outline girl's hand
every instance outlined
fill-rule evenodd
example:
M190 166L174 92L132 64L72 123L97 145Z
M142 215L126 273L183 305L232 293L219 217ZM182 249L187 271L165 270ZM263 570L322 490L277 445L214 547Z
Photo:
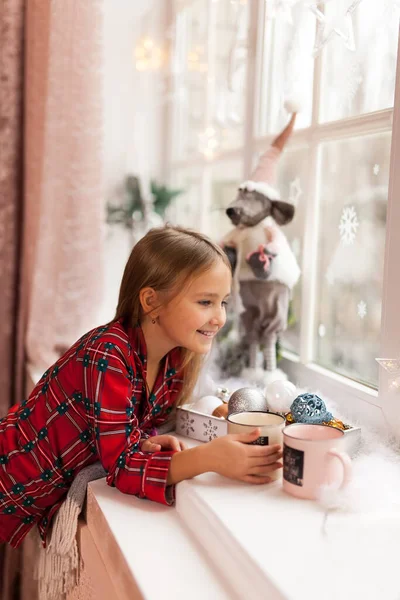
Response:
M178 440L177 438L171 435L159 435L148 438L142 442L141 447L141 451L146 452L157 452L163 450L169 450L180 451L186 449L186 445Z
M271 482L270 474L283 466L279 461L282 457L282 449L280 445L273 445L263 446L250 444L260 436L260 429L256 429L251 432L243 434L229 434L223 437L215 439L207 444L208 461L210 466L210 470L224 476L233 479L255 484L261 484Z

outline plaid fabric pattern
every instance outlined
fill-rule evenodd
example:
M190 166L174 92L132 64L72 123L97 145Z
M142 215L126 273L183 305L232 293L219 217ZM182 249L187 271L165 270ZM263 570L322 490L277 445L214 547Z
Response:
M164 358L151 395L146 391L146 346L141 327L127 328L118 321L89 332L74 344L42 377L27 400L11 409L6 417L0 420L0 540L17 547L31 528L37 523L44 546L51 519L62 503L75 476L83 467L100 460L107 473L107 483L123 492L171 505L174 500L174 487L165 485L173 451L164 451L151 454L140 451L140 440L150 437L153 428L165 422L174 406L182 387L182 381L177 373L180 363L180 349L174 349Z

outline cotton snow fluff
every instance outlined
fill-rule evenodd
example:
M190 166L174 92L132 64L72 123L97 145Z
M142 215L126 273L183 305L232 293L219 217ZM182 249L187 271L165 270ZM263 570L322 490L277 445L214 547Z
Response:
M305 393L298 396L293 402L290 409L294 422L301 423L317 424L331 421L333 418L332 414L328 412L324 401L318 395L307 393Z

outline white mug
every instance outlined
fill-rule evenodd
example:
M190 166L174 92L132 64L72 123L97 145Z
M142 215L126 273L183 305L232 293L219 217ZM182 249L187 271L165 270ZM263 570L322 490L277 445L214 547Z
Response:
M228 433L234 433L238 434L250 432L256 428L260 428L260 437L251 444L258 445L272 445L277 444L282 445L283 441L283 429L285 426L285 418L276 413L257 411L247 411L229 414L227 418L228 426ZM281 469L269 473L271 479L279 479L281 476Z

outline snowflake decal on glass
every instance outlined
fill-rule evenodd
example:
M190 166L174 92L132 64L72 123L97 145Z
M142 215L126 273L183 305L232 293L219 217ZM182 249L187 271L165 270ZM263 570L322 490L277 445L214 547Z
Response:
M357 312L358 316L362 319L364 319L367 314L367 306L365 302L364 301L360 301L357 306Z
M188 436L195 431L193 427L194 420L189 413L183 413L181 427L184 433Z
M203 425L205 429L203 436L207 437L209 442L217 437L217 433L218 427L212 423L211 419L209 419L208 422L203 422Z
M344 245L350 245L354 243L356 235L357 230L359 226L359 222L357 216L356 209L352 206L353 207L345 207L342 213L339 225L340 236L341 240Z
M380 166L379 164L375 164L373 168L373 173L376 177L379 174L380 170Z

